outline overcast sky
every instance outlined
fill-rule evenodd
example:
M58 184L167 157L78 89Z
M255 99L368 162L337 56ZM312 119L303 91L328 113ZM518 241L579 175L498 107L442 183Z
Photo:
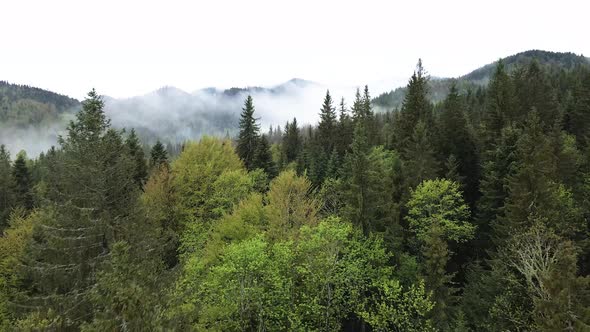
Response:
M51 0L0 0L0 80L36 86L80 98L94 86L101 94L122 97L144 94L161 86L170 85L189 91L212 86L224 88L235 86L272 85L297 77L332 85L347 86L371 84L375 93L403 84L410 75L419 57L423 59L426 68L433 76L458 76L499 58L530 49L565 51L590 55L590 23L587 17L590 7L586 0L534 1L499 0L489 1L323 1L319 0L269 1L248 0L236 1L211 0L205 1Z

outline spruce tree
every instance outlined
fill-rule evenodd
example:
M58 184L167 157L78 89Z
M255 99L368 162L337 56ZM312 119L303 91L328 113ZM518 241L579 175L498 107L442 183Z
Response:
M261 135L261 136L257 145L257 149L255 155L254 163L254 167L262 169L267 174L269 178L274 178L277 174L276 167L274 162L272 156L269 143L265 135Z
M349 151L352 140L354 129L354 125L352 120L349 114L345 104L344 98L342 98L339 106L339 119L338 123L337 144L337 151L342 158L348 150Z
M255 111L252 98L249 94L244 103L239 124L240 130L236 148L236 152L248 170L252 170L255 168L254 161L257 148L257 144L259 141L259 127L254 116L254 111Z
M147 179L148 171L144 153L143 149L134 129L131 129L130 133L125 142L127 148L131 158L135 163L135 171L134 178L139 188L142 188Z
M327 154L331 152L335 145L337 121L336 111L333 105L333 100L328 90L324 99L322 107L320 111L320 121L318 125L318 134L317 136L323 148L323 151Z
M498 138L503 127L510 121L514 121L517 115L517 109L515 91L514 85L510 76L506 73L503 61L499 60L492 76L488 87L485 112L483 116L483 122L486 130L484 139L492 144Z
M494 149L486 152L486 160L482 167L482 175L479 186L481 192L481 196L477 203L477 214L475 219L478 229L474 245L476 248L477 254L483 257L487 257L487 251L492 247L492 225L496 219L503 216L505 199L508 197L508 180L514 173L516 169L516 159L517 141L521 135L521 131L513 126L506 126L501 132Z
M522 68L514 73L515 90L518 102L518 114L521 121L525 120L527 115L531 110L535 109L544 129L550 128L554 123L556 119L561 119L562 115L559 108L556 93L549 80L548 76L537 61L533 60L526 68Z
M406 148L415 128L419 121L425 122L427 125L431 125L432 118L431 111L432 107L427 97L429 77L423 67L420 59L416 68L407 86L407 91L398 117L394 127L395 142L394 146L398 151L402 151Z
M96 273L110 256L110 247L115 241L128 240L142 241L145 235L137 231L137 186L134 178L135 164L124 151L124 143L119 132L109 128L110 124L103 111L104 104L100 96L93 89L67 129L67 136L59 139L61 147L50 167L50 175L47 182L46 203L29 253L22 266L23 278L29 280L30 288L24 298L18 299L19 307L35 313L42 320L50 323L47 328L59 330L76 330L84 322L91 320L93 316L93 308L89 301L89 293L96 281Z
M12 172L14 187L15 201L16 205L22 207L27 210L32 210L34 203L32 189L32 183L30 171L27 165L26 154L22 152L18 154L13 166Z
M586 70L576 82L572 92L572 97L569 101L569 104L566 111L564 122L565 129L576 137L576 141L581 148L586 148L588 145L588 141L590 138L590 70Z
M158 168L162 166L167 167L169 166L168 158L166 149L162 143L158 140L154 145L151 150L150 155L150 169L153 169Z
M406 144L407 146L404 150L404 166L406 177L406 183L408 188L414 188L421 182L424 180L436 178L440 170L438 161L437 161L434 149L431 143L431 138L425 123L421 121L416 124L413 134L412 134Z
M363 92L362 100L362 104L363 116L364 125L367 131L369 145L372 146L377 145L379 136L378 135L376 122L374 112L373 114L371 103L371 98L369 92L368 85L365 85Z
M302 145L300 134L300 130L298 126L296 118L294 118L292 122L286 124L285 128L285 132L282 145L283 149L286 159L286 164L290 163L297 160L301 151Z
M347 208L350 219L364 234L368 234L370 230L370 217L371 213L370 208L370 174L368 154L369 154L369 146L367 141L366 130L362 122L357 122L354 133L350 154L347 154L345 163L348 188L347 201Z
M441 155L441 161L447 158L451 155L456 159L457 165L457 176L462 178L467 201L473 205L477 199L478 193L478 187L479 167L476 143L471 133L464 109L464 102L462 98L459 94L455 84L452 84L450 91L443 104L443 108L439 118L438 143L437 141L438 151Z
M11 174L11 164L9 152L4 145L0 145L0 231L4 229L7 225L9 215L14 203L14 194L13 190L14 186L14 179Z

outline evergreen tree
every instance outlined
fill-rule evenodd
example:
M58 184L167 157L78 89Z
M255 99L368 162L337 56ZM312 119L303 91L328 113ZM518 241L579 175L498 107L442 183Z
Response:
M580 147L584 148L588 146L588 139L590 139L590 70L586 70L576 82L572 92L572 97L569 102L565 116L564 126L567 131L575 136L576 140Z
M514 85L509 75L506 73L503 61L499 60L490 81L487 92L487 100L485 112L483 118L483 122L485 126L485 138L491 144L498 138L502 129L508 121L515 120L517 113L517 102L515 94Z
M139 188L142 188L147 179L148 171L144 153L143 149L138 138L134 129L131 129L130 133L125 142L125 144L129 152L131 159L133 159L135 163L135 171L134 178Z
M269 143L265 135L261 135L258 143L254 161L254 167L262 169L270 178L276 177L276 167L274 161L273 161Z
M27 210L32 210L34 203L32 189L32 183L30 171L27 165L27 161L26 154L22 152L18 154L13 166L12 172L14 187L15 202L17 206L20 206Z
M443 160L451 155L455 158L458 165L457 170L457 178L462 177L466 182L461 181L464 185L464 189L468 202L474 204L478 194L478 159L476 145L471 133L464 110L464 103L456 88L455 84L453 84L448 95L443 104L443 109L440 115L440 120L438 135L438 151L442 154Z
M285 133L283 139L283 148L286 159L287 164L297 160L301 150L302 146L299 127L298 127L296 118L295 117L291 123L287 123L285 127Z
M537 61L533 60L527 67L516 71L514 75L515 89L518 102L518 113L521 120L525 120L527 115L531 110L535 109L539 118L545 129L550 128L554 123L556 119L561 119L562 115L560 112L557 101L556 92L549 81L548 76Z
M14 203L14 194L13 190L14 186L14 179L11 175L11 167L10 154L4 145L0 145L0 231L4 229L7 225L9 215Z
M135 205L137 201L137 186L134 178L135 164L124 152L124 144L119 133L109 128L110 124L104 113L102 99L92 89L82 107L68 127L67 136L60 139L61 150L51 168L51 174L48 178L45 212L33 238L34 242L22 268L23 278L30 280L30 287L22 301L26 303L19 307L35 312L39 319L50 323L47 328L62 330L77 329L81 323L89 321L93 318L93 308L89 301L89 292L95 283L96 273L109 257L110 247L114 241L135 238L139 241L146 236L133 225L138 221Z
M502 217L504 210L504 205L505 201L508 196L508 180L514 173L516 168L515 164L516 160L517 141L521 135L521 131L512 126L508 126L501 130L500 136L497 140L495 149L488 151L485 162L482 168L482 177L480 181L480 186L481 196L477 203L477 210L476 223L478 227L478 231L476 235L475 245L478 255L485 257L487 251L491 248L492 232L492 225L498 217Z
M404 151L404 168L406 171L406 179L407 187L413 188L424 180L436 178L439 171L439 165L436 159L435 153L430 142L430 137L425 123L421 121L416 125L413 133L407 143L407 147Z
M337 122L337 118L335 110L333 106L333 100L328 90L324 99L322 107L320 111L320 121L318 125L318 138L323 147L323 151L327 154L331 152L335 145Z
M157 168L162 166L167 167L169 166L168 158L166 149L162 143L158 140L152 148L150 154L150 169L152 169Z
M339 113L337 145L337 151L342 158L348 150L349 151L352 140L354 129L354 125L352 120L349 114L345 104L344 98L342 98L340 104Z
M379 136L378 137L377 126L375 119L375 116L372 110L371 102L371 98L369 92L368 85L365 85L362 98L363 119L366 130L367 128L368 141L370 146L377 145Z
M394 145L398 151L403 151L407 146L417 124L421 121L429 125L432 119L431 112L431 105L427 97L428 91L428 85L429 77L423 67L420 59L416 68L407 86L407 91L397 121L395 121L395 143Z
M369 151L369 147L364 126L361 122L357 122L351 147L351 153L346 156L346 166L349 186L348 195L348 202L347 206L350 219L364 234L368 234L370 230L370 195L369 178L370 176L368 155Z
M236 148L236 152L248 170L252 170L255 168L254 161L257 148L257 144L259 141L259 127L254 116L254 107L252 98L249 94L245 101L242 111L240 121L239 123L240 131Z

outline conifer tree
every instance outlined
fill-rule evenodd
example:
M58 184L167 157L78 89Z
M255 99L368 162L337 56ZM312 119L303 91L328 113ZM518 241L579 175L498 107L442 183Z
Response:
M461 96L459 96L458 91L453 82L449 93L443 104L443 108L440 115L437 146L443 160L451 155L456 159L457 167L457 176L463 178L466 182L460 181L465 185L464 189L468 202L474 204L478 194L478 176L479 170L478 159L475 141L472 136L464 110L464 104Z
M515 89L518 102L518 113L521 120L525 120L527 115L531 110L535 109L544 129L550 128L554 123L556 119L561 119L562 115L558 106L556 93L550 82L547 75L536 60L532 60L527 67L516 71L514 75Z
M404 167L406 170L406 183L409 188L413 188L424 180L436 178L439 171L439 164L436 158L434 150L430 141L431 139L425 123L421 121L416 125L413 133L407 143L407 147L404 151Z
M588 141L590 138L590 71L586 70L576 82L572 92L572 97L567 108L564 121L564 126L567 131L576 137L576 141L580 147L584 148L588 146Z
M163 166L168 167L169 165L167 153L166 149L162 143L158 140L152 148L150 154L150 169L159 168L157 167Z
M348 191L348 202L347 207L349 211L350 219L364 234L368 234L370 230L370 197L369 178L370 176L368 155L369 151L369 147L364 126L361 122L357 122L351 147L351 153L346 156L346 164L349 188Z
M365 85L363 92L362 101L363 117L364 125L367 131L369 145L372 146L377 145L379 136L378 137L377 126L375 120L375 116L372 110L371 102L371 98L369 92L368 85Z
M13 166L12 173L13 178L14 188L15 201L16 205L22 207L27 210L31 210L34 204L32 190L32 183L30 171L27 165L26 154L22 152L18 154Z
M258 143L254 161L254 167L262 169L271 179L277 175L276 168L274 161L273 161L269 143L265 135L261 135Z
M128 150L131 157L135 163L135 171L134 178L139 188L142 188L147 179L148 171L144 153L143 149L134 129L131 129L130 133L126 139L125 144Z
M359 88L356 89L355 98L351 111L352 111L352 119L355 125L355 131L356 129L356 125L359 121L363 122L365 115L365 107Z
M66 138L60 138L61 149L52 165L47 185L46 205L29 254L22 267L23 277L30 280L30 288L20 307L29 309L50 325L45 328L60 330L78 329L81 323L92 320L93 312L88 295L96 281L96 273L109 257L110 247L114 241L135 239L139 241L146 236L134 226L136 219L137 186L134 178L135 164L124 151L124 143L118 131L109 128L110 124L103 111L104 104L100 96L92 89L82 107L68 127Z
M285 129L285 133L283 139L283 148L285 155L287 164L296 160L300 153L302 146L299 127L298 127L296 118L294 118L292 122L286 124Z
M4 229L7 225L9 215L14 203L14 194L13 190L14 186L14 180L11 174L11 167L10 154L4 145L0 145L0 231Z
M486 135L485 139L493 143L499 137L500 132L507 122L515 120L517 113L516 97L513 83L509 75L506 73L503 61L499 59L494 72L490 80L487 93L487 102L485 112L483 117L483 121L485 125Z
M259 141L259 127L254 116L254 111L255 111L252 98L249 94L244 103L239 124L240 131L236 148L236 152L248 170L252 170L255 168L254 161L257 148L257 144Z
M318 125L318 138L323 147L323 151L327 154L331 152L335 145L336 132L337 122L337 118L335 109L333 105L333 100L328 90L324 99L322 107L320 111L320 121Z
M420 59L416 68L407 86L407 91L397 120L395 123L395 143L394 145L398 151L403 151L407 146L409 140L413 133L415 128L419 121L425 122L427 125L431 124L432 117L431 114L431 105L427 97L428 91L428 85L429 77L423 67Z
M344 157L345 153L349 150L351 145L353 136L354 128L353 122L349 114L345 104L344 98L342 98L339 106L339 113L337 145L337 150L340 156Z

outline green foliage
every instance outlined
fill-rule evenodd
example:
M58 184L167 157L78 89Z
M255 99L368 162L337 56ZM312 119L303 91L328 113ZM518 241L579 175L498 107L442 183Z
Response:
M236 152L245 165L246 169L251 170L255 168L257 146L259 142L259 127L254 116L254 107L252 98L249 94L244 103L244 107L242 110L240 121L240 131L238 141L237 140Z
M432 179L436 178L439 171L439 164L436 158L435 151L431 142L431 137L425 123L421 121L416 124L416 125L410 138L407 142L407 146L402 155L404 162L404 169L406 169L406 185L410 188L415 188L418 184L424 180Z
M90 300L96 313L92 322L82 326L81 331L101 331L125 329L134 330L143 330L149 327L149 330L157 330L162 321L163 311L161 298L164 287L168 281L161 277L162 265L155 256L139 260L129 251L133 250L127 242L118 242L112 245L111 258L102 268L97 277L97 281L89 295Z
M131 129L130 133L126 139L125 144L129 152L131 158L135 163L134 178L139 188L142 188L146 180L147 180L148 172L147 166L143 149L134 129Z
M271 178L277 175L277 172L268 141L265 135L262 135L259 140L256 150L254 160L254 167L262 169L267 175Z
M161 165L165 165L167 168L169 165L168 157L166 149L162 143L158 140L151 149L150 156L149 166L151 170L152 169L160 167Z
M0 231L7 227L8 219L10 211L14 204L15 196L13 190L14 186L14 179L11 173L11 167L10 154L4 145L0 145Z
M415 232L418 239L422 240L426 239L430 230L434 227L440 227L441 235L445 240L457 242L462 242L473 238L475 228L472 224L468 222L469 212L469 208L464 202L458 184L445 179L440 180L428 180L421 183L412 193L411 199L407 202L408 212L407 219L410 225L411 229Z
M248 191L246 187L234 186L227 177L223 180L217 180L226 173L234 171L233 175L226 175L233 178L238 177L244 178L242 182L247 186L248 179L242 163L234 151L229 141L223 141L213 138L205 137L197 143L191 142L187 143L184 150L178 158L172 163L173 185L178 195L179 212L183 215L184 223L197 222L201 223L210 221L219 217L225 208L229 208L240 200L232 200L239 198L240 194ZM232 196L224 197L219 190L227 190L232 192ZM217 205L218 201L227 199L224 207Z
M27 158L25 153L19 153L14 163L12 171L12 175L14 180L14 189L15 201L16 205L22 207L27 210L31 210L33 207L34 201L33 203L32 181L30 171L27 165Z
M423 67L420 59L415 70L409 81L407 88L407 92L397 120L395 123L395 148L402 151L408 146L408 141L420 121L429 123L432 118L432 108L430 103L427 98L429 77Z

